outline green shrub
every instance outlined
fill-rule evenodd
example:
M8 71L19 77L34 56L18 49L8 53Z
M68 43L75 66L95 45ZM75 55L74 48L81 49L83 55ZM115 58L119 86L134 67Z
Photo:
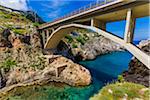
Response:
M11 19L12 17L12 16L8 14L8 15L5 16L5 18Z
M41 69L41 71L44 67L45 69L45 61L43 57L39 57L39 55L34 55L36 56L34 60L30 63L30 67L32 67L34 69Z
M24 34L26 33L26 30L24 29L13 29L13 32L16 34L21 34L19 35Z
M66 35L65 38L69 41L67 42L72 43L73 42L73 38L69 35Z
M0 68L9 69L13 67L17 66L17 65L16 61L15 61L11 59L7 59L3 62L2 63L0 66Z
M79 36L75 39L83 45L85 44L85 41L83 37L81 36Z
M38 27L40 24L36 22L32 24L34 25L32 26Z
M20 15L16 13L12 12L10 15L12 16L19 17Z
M84 38L84 40L89 40L89 36L88 38L87 34L83 34Z
M8 27L6 28L13 29L13 25L8 24L4 26Z
M78 46L77 45L73 43L72 46L74 48L78 48Z
M124 82L125 81L123 76L122 75L118 75L118 81L120 82Z

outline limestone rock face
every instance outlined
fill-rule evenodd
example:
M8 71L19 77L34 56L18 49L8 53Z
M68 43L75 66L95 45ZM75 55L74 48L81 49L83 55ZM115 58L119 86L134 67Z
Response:
M40 34L38 34L38 33L35 29L34 34L33 33L30 37L30 43L34 49L41 49L42 47Z
M12 33L10 33L9 29L4 30L1 34L0 32L0 47L12 47L12 45L8 38L8 36Z
M49 49L51 50L47 49L43 49L43 53L46 55L53 55L51 54L58 55L63 55L63 56L68 58L74 61L75 61L74 56L72 53L71 49L66 42L62 41L61 40L56 49Z
M76 64L72 61L62 56L56 57L56 55L51 55L47 57L48 56L45 57L42 52L40 37L36 32L28 37L29 36L20 35L16 35L11 32L9 33L12 33L7 36L6 40L9 40L12 46L13 47L9 48L6 45L4 50L0 52L0 72L5 72L0 75L0 88L4 87L13 86L17 84L29 84L33 82L38 83L40 82L42 84L46 83L50 81L61 82L66 83L70 85L75 86L89 85L91 82L91 76L89 71L80 65ZM1 38L4 38L3 34Z
M35 33L28 35L18 35L14 33L8 29L6 29L1 33L0 34L0 49L2 49L2 47L5 48L18 48L23 45L25 45L23 44L29 45L35 49L39 49L38 50L42 48L40 35L38 33L35 29L34 32Z
M98 55L104 54L107 53L114 51L121 51L125 48L116 43L108 39L103 37L104 36L99 36L101 37L96 37L86 43L84 43L86 44L82 46L82 50L83 52L81 53L83 57L84 61L86 59L93 59Z
M8 86L19 83L29 83L37 80L41 83L44 83L48 81L53 81L66 83L72 86L80 86L89 85L91 82L91 76L89 71L83 67L79 65L74 63L70 60L64 57L60 56L61 57L53 58L49 58L47 59L49 62L46 67L42 70L37 69L35 70L31 68L27 68L26 72L25 70L24 72L21 68L17 67L13 70L10 71L7 78L6 86Z
M64 81L64 82L74 86L87 85L89 85L91 82L91 76L89 71L85 68L80 65L76 64L70 60L63 57L59 57L53 61L50 65L50 66L54 66L52 68L56 69L57 72L56 75L57 76L59 80Z
M130 82L133 82L141 84L147 86L149 86L150 78L149 80L150 73L150 69L147 68L144 64L140 62L137 58L133 57L133 58L129 64L129 68L128 71L123 73L123 75L125 79L126 80ZM139 45L138 45L140 49L149 55L150 55L150 40L145 40L147 41L141 41Z
M3 73L0 72L0 89L4 87L6 85L6 81L4 75L3 77Z

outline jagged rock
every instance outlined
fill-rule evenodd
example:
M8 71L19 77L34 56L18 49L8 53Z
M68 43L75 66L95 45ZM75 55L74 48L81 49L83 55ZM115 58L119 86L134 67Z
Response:
M89 71L80 65L74 63L70 60L63 57L58 57L51 63L46 66L43 70L39 70L39 69L34 70L30 68L29 69L25 71L21 70L21 68L17 68L17 67L13 70L9 72L9 74L7 78L6 86L9 86L13 84L22 83L28 83L32 82L36 80L39 80L41 83L46 81L50 81L63 82L73 86L80 86L89 85L91 82L91 76Z
M0 72L0 89L4 87L5 87L6 84L6 80L2 72Z
M124 72L123 75L126 81L138 83L146 86L149 86L150 80L149 78L150 74L150 69L147 68L144 64L140 62L137 58L133 57L130 63L129 62L129 67L128 71ZM150 55L150 40L145 41L140 42L140 44L138 45L140 49L149 55Z
M114 51L120 51L125 50L123 49L125 48L120 45L108 39L103 37L104 36L98 36L100 37L96 37L86 42L85 45L84 45L81 47L80 56L84 57L83 58L83 60L89 59L93 59L98 55L104 54L107 53Z
M31 35L31 37L30 42L31 40L30 44L31 42L32 48L37 49L41 49L42 48L40 35L39 36L38 32L37 32Z
M0 32L0 47L10 47L8 48L12 47L12 45L8 38L9 35L11 34L9 29L5 29L1 34Z
M70 59L74 61L75 61L74 56L72 53L71 48L67 45L68 44L63 41L60 41L60 42L57 47L56 49L44 49L43 52L45 55L53 55L51 54L57 55L61 55Z
M75 61L87 60L96 58L96 56L103 54L104 54L115 51L123 51L124 49L124 47L115 42L111 41L111 40L104 37L98 33L90 31L91 30L79 29L75 29L74 31L69 34L65 34L67 35L63 38L63 42L64 40L68 45L69 46L68 49L71 48L72 55L74 56ZM62 47L64 46L59 46Z
M32 11L27 11L23 13L26 15L26 19L27 18L33 22L36 22L41 24L44 23L44 22L41 17L37 15L38 14Z
M4 8L4 12L0 9L4 15L11 14L7 20L9 19L9 21L2 20L4 21L0 23L3 27L4 26L9 28L3 32L0 36L0 43L2 43L0 49L4 50L0 52L0 66L1 70L4 70L4 75L0 75L0 87L3 87L3 82L7 85L4 87L14 86L17 84L27 84L39 82L44 84L45 83L49 81L63 82L73 86L85 85L89 85L91 82L91 76L89 71L80 65L76 64L70 60L64 57L47 58L42 54L41 37L33 26L37 24L38 26L38 23L33 23L30 21L44 23L40 21L40 19L35 18L35 13L33 12L24 12L14 13L14 10L12 9L11 8L12 12L6 11L6 13ZM8 49L9 46L9 42L12 46ZM4 78L6 79L5 82L4 82ZM67 48L63 49L63 50L67 50L65 49ZM28 19L24 18L27 17ZM8 9L10 8L5 8Z
M6 87L21 83L26 84L37 81L37 80L41 83L46 83L44 82L50 81L63 82L73 86L85 85L89 85L91 82L91 76L89 71L80 65L76 64L70 60L64 57L50 58L45 58L43 54L42 53L41 46L40 44L38 35L35 34L31 36L32 41L29 43L32 45L29 45L23 42L22 37L25 37L23 36L12 36L14 35L9 36L10 41L11 40L13 47L14 48L10 48L8 51L4 52L0 52L0 62L1 64L7 60L5 59L11 59L11 60L16 62L16 65L13 65L16 67L12 67L7 71L6 78ZM39 50L35 49L38 48Z
M76 86L85 85L89 85L91 82L91 76L89 71L80 65L76 64L70 60L63 57L59 57L53 61L50 65L54 67L52 68L55 68L57 72L58 80L64 81L64 82L69 84L70 85Z

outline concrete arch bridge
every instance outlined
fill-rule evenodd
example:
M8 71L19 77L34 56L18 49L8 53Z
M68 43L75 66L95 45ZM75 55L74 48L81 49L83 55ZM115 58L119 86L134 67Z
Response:
M149 10L150 2L145 0L141 1L137 0L104 0L103 4L100 4L103 2L97 2L94 4L89 6L90 8L86 7L75 12L72 12L71 14L58 19L52 22L44 24L39 27L39 31L43 38L43 42L44 48L51 49L52 49L56 48L60 41L65 35L67 33L69 33L75 29L79 28L91 30L98 33L99 34L123 46L131 53L148 68L150 69L150 56L148 55L132 44L134 34L134 30L136 21L136 18L145 17L145 16L149 16ZM122 21L120 20L126 20L125 30L124 34L124 38L122 39L106 31L106 23L118 21Z

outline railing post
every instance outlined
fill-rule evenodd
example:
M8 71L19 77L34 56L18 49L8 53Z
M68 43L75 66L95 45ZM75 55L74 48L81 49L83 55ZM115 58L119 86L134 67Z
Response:
M126 24L125 28L124 39L126 43L131 43L133 40L134 33L135 23L135 19L132 13L132 10L130 9L128 9L126 19Z

